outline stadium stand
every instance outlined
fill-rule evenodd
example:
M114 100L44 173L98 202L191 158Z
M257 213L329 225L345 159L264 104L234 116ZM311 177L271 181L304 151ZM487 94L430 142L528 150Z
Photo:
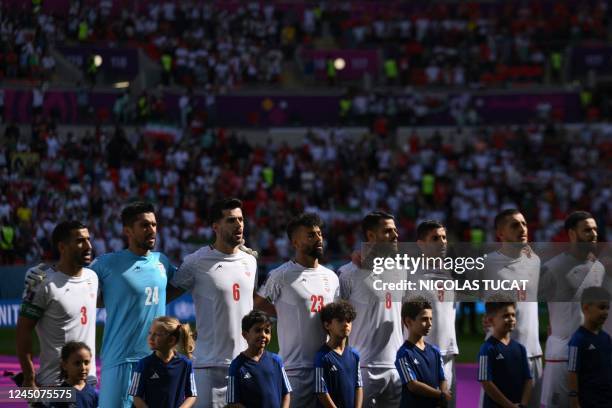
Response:
M504 2L389 3L383 10L373 2L241 2L73 1L49 0L39 10L24 2L5 1L0 18L0 78L8 85L0 90L3 125L0 153L0 218L4 235L2 263L28 263L50 252L49 235L53 224L68 215L89 221L97 254L123 247L117 212L126 199L141 196L160 206L160 246L177 261L195 245L212 237L204 210L218 196L237 195L244 200L249 223L250 244L266 257L286 258L290 248L282 230L288 216L300 210L317 210L326 221L330 257L346 256L359 240L357 224L365 210L384 207L399 216L400 237L412 237L415 223L426 218L441 219L460 240L479 239L499 208L510 204L523 209L536 240L552 240L558 235L562 218L575 207L595 213L603 237L610 225L612 131L608 126L588 123L610 116L610 102L588 83L575 88L571 78L591 75L585 64L575 71L573 53L588 41L605 61L603 44L610 38L609 12L604 2L529 2L516 7ZM312 77L313 63L303 56L309 51L325 53L343 49L375 52L379 62L370 87L365 80L330 83L342 87L322 110L332 116L310 113L322 100L288 103L293 112L284 113L285 100L261 98L261 111L246 111L240 117L228 115L236 99L223 93L255 87L269 93L282 91L287 100L316 85L328 87L330 76ZM74 80L68 90L57 88L63 49L78 46L115 49L140 48L161 74L153 86L131 85L127 91L112 90L110 78L100 77L94 87ZM530 115L504 115L505 103L498 103L497 120L482 113L483 98L471 97L474 87L493 92L510 87L513 93L502 97L518 99L545 83L550 94L571 89L572 104L529 103ZM253 144L240 126L307 125L298 144L273 142L265 146ZM427 133L416 127L399 136L398 125L458 125ZM348 124L370 128L355 139L345 133ZM286 86L296 66L298 90ZM63 130L68 123L82 123L78 130ZM490 94L487 107L502 99ZM78 68L87 73L89 58ZM586 123L569 126L566 121Z

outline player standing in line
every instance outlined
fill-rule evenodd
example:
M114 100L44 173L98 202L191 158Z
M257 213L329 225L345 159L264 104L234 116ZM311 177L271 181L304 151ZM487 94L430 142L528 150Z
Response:
M235 198L221 200L212 205L209 212L210 221L215 234L215 243L201 248L186 257L171 283L169 298L172 299L184 291L189 291L193 298L195 308L197 337L194 367L198 394L197 407L225 407L228 368L233 358L246 348L247 344L242 336L241 321L253 308L253 296L255 288L257 266L255 257L239 249L243 243L244 221L241 201Z
M26 286L16 332L16 343L17 353L23 374L23 387L29 387L58 385L60 380L60 364L62 347L69 341L80 341L86 343L94 353L95 349L96 301L98 289L98 278L92 270L84 267L91 262L92 250L88 229L78 221L65 221L58 224L51 233L54 250L59 254L59 260L54 267L41 264L26 274ZM36 330L40 344L40 371L35 375L32 359L32 330ZM96 384L95 354L89 369L88 382Z
M318 314L326 304L333 302L338 295L339 287L338 278L334 272L318 263L323 256L323 236L321 230L322 222L316 214L302 214L290 221L287 227L287 235L296 252L295 259L287 262L270 272L267 281L260 289L255 298L255 308L268 312L274 306L278 319L277 328L280 350L293 391L291 398L291 407L308 408L315 406L316 398L314 392L314 357L321 345L326 339Z
M99 256L90 266L97 274L101 284L102 301L106 308L107 316L101 352L102 362L100 400L100 407L105 408L132 407L132 398L128 393L132 373L140 359L149 354L147 339L148 330L154 319L165 314L167 280L174 274L175 269L164 254L151 251L155 248L157 225L154 208L150 203L136 202L128 204L122 211L121 216L124 232L128 241L128 249Z
M429 334L425 338L426 342L439 348L442 359L445 380L453 397L447 401L447 407L455 407L456 378L454 361L459 352L456 336L455 321L456 312L454 291L441 289L429 293L427 298L431 298L432 313L434 323ZM425 257L430 258L445 258L447 253L447 243L446 228L438 221L429 220L418 224L416 232L418 245ZM426 270L416 271L416 276L435 281L453 280L453 278L450 271L441 269Z
M589 212L577 211L570 214L565 221L565 228L568 233L570 244L568 251L559 254L544 264L541 271L539 295L540 299L548 299L548 307L550 322L550 334L547 339L545 356L546 364L544 368L541 403L543 408L568 408L568 381L567 377L568 355L568 341L582 323L580 303L582 293L585 288L595 286L602 286L605 273L603 265L593 257L597 248L597 223Z
M356 315L350 339L351 344L361 355L360 361L364 390L364 407L380 407L398 406L401 395L401 381L394 364L396 353L403 343L401 319L401 300L395 301L391 293L381 293L375 290L370 279L374 273L362 267L361 262L352 261L339 268L340 296L351 303L355 309ZM363 236L368 244L386 244L397 245L398 234L393 215L384 212L376 211L365 216L361 224Z
M537 297L540 269L540 259L528 246L528 227L524 217L517 209L509 209L501 212L495 217L494 223L496 236L501 243L500 249L488 254L485 259L485 272L486 279L502 280L528 280L527 289L518 291L516 298L516 327L511 333L511 338L526 347L529 367L534 385L528 405L529 408L539 408L542 382L542 351L539 340L539 322ZM486 337L492 335L490 330Z

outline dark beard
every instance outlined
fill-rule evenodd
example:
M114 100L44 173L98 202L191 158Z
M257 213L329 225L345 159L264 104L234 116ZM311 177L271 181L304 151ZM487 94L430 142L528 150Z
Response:
M323 258L323 249L321 248L313 247L307 252L308 256L309 256L315 259L320 260Z
M150 245L145 241L143 241L138 244L139 249L140 248L146 250L153 250L155 246L156 242L155 240L152 245Z
M227 234L227 235L223 237L223 239L224 243L230 247L235 248L233 247L239 246L242 242L242 240L236 240L233 234Z

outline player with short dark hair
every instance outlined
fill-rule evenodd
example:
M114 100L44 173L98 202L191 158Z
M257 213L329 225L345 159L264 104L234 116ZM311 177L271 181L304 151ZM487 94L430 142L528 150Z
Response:
M485 306L487 323L492 329L492 334L480 348L478 379L481 383L485 393L483 404L483 408L492 408L501 406L508 407L514 406L523 407L527 406L533 384L527 360L527 353L525 347L511 338L510 334L516 324L515 302L487 302Z
M238 208L242 209L242 201L236 198L227 198L216 201L212 204L209 210L208 220L211 225L216 222L224 218L226 210L232 210Z
M494 221L496 237L501 244L498 250L487 254L484 261L485 267L484 274L486 279L511 281L516 280L527 281L526 290L518 290L513 295L513 300L518 301L515 308L516 314L516 327L511 333L511 338L526 347L530 370L534 384L528 408L539 408L540 404L542 381L542 350L539 340L539 315L537 299L540 271L540 259L530 247L528 240L528 225L522 213L516 209L506 209L497 214ZM491 335L490 330L487 336Z
M342 300L325 305L320 315L322 324L328 336L328 340L319 350L314 358L315 374L315 390L318 400L318 405L326 408L333 407L350 407L361 408L363 401L363 394L361 372L359 365L359 353L353 348L348 346L347 341L351 331L352 323L356 315L354 308L347 301Z
M290 394L292 389L285 371L282 359L278 355L265 350L271 340L272 332L272 322L269 316L262 311L254 310L245 315L242 320L242 334L249 346L231 362L229 369L227 392L227 401L229 408L252 407L288 408L290 404Z
M97 274L100 280L101 296L99 304L106 308L107 315L102 346L102 363L100 399L100 407L131 407L133 398L128 394L133 372L136 368L139 360L150 354L146 335L154 319L165 314L166 308L166 288L168 280L173 276L175 268L163 253L154 251L157 233L157 222L153 206L149 203L137 201L130 203L123 208L121 215L123 230L128 242L128 247L121 251L105 254L96 258L91 267Z
M433 323L431 303L425 298L416 297L403 304L401 313L402 321L409 333L408 338L397 352L395 363L403 385L400 407L405 408L417 407L422 408L447 407L447 401L452 399L444 374L441 355L438 348L426 342L424 338L428 335Z
M568 381L570 408L583 407L608 407L612 399L612 341L609 334L601 328L608 317L610 306L610 293L602 287L589 287L584 290L581 297L581 306L584 317L584 322L573 335L569 343L568 370Z
M360 364L362 373L364 400L364 406L395 406L399 403L401 394L401 381L394 364L396 352L403 343L401 316L401 295L394 296L389 292L380 292L375 290L369 280L373 275L372 270L363 264L361 257L357 256L350 262L339 268L340 296L351 303L356 311L356 317L353 322L351 334L351 344L360 354ZM378 246L397 246L398 234L393 215L380 211L375 211L366 215L362 220L361 227L366 244L366 251L375 251Z
M194 366L198 394L197 407L225 407L227 387L227 371L233 358L246 348L247 344L242 334L241 323L242 318L253 309L253 296L257 279L257 263L254 256L242 250L244 239L244 220L241 200L231 198L217 201L210 207L209 216L215 236L214 244L204 246L186 257L171 283L170 296L171 300L185 291L189 291L193 297L198 335Z
M39 385L58 385L60 380L60 352L67 341L84 341L95 354L96 299L98 288L98 278L92 270L86 267L91 262L92 250L88 229L79 221L64 221L57 224L52 233L54 250L60 255L58 261L53 267L42 263L26 272L26 284L17 325L16 338L17 353L23 373L23 386L32 387ZM35 329L40 343L40 370L35 374L32 359L32 333ZM97 383L95 361L92 359L87 380L91 383Z
M319 263L323 256L323 245L322 222L316 214L301 214L290 221L287 232L295 252L295 259L283 264L269 273L266 283L260 288L255 299L255 308L262 310L275 310L278 317L277 329L279 337L280 353L283 358L293 390L291 401L291 407L307 408L315 406L313 361L316 353L326 337L317 315L326 304L333 302L338 295L339 282L336 274Z
M417 227L416 232L416 236L417 240L421 240L424 241L430 233L432 231L442 229L446 229L444 225L440 222L435 220L427 220L420 223Z
M567 250L551 259L543 265L540 276L539 297L548 301L548 308L550 327L545 349L545 357L546 363L544 368L541 403L546 408L569 407L568 392L568 342L575 331L580 327L582 320L580 301L582 293L587 287L600 287L604 284L605 270L602 263L594 257L597 250L597 224L592 215L584 211L575 211L566 218L565 225L570 242Z
M135 201L126 205L122 210L120 215L123 226L132 226L139 218L140 214L147 213L155 213L155 208L151 203L139 201Z

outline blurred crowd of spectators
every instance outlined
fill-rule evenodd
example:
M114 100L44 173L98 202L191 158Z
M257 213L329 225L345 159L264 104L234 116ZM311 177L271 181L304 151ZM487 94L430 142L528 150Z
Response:
M235 130L216 128L174 143L117 128L114 132L91 128L80 135L58 132L53 123L43 120L33 126L33 136L20 134L16 126L6 126L0 146L0 211L3 263L31 262L50 254L50 234L57 221L67 218L81 219L89 226L96 254L123 248L119 212L129 199L140 198L156 203L159 223L159 247L177 262L186 254L213 237L206 222L207 208L214 199L236 195L244 201L248 244L261 252L264 260L280 261L290 256L291 249L284 233L288 218L299 211L315 211L324 219L327 251L330 258L345 258L360 241L359 223L365 212L382 208L397 216L401 241L414 240L415 224L426 219L437 219L445 223L453 240L475 242L492 239L492 217L503 207L519 207L527 217L533 241L560 240L564 215L575 208L593 211L599 223L601 239L605 239L612 224L612 127L588 126L572 130L561 125L535 125L518 128L498 127L463 128L444 135L436 133L424 139L418 130L403 140L368 133L351 140L342 128L309 130L298 147L270 141L264 146L252 146Z
M382 81L392 85L504 85L514 83L540 83L546 78L561 81L566 48L575 42L593 40L606 42L610 37L608 1L544 2L457 2L439 3L387 2L383 8L375 2L253 2L145 1L133 7L120 7L111 0L93 2L73 0L64 12L48 15L41 11L34 13L27 6L23 10L5 5L2 11L2 36L0 69L9 77L37 75L53 71L54 60L46 51L48 43L70 41L89 44L140 46L162 66L164 84L177 83L188 86L206 86L214 90L232 89L245 84L277 84L283 73L283 60L292 61L300 48L352 49L361 48L380 49L383 57Z
M4 78L34 80L47 80L51 78L55 69L56 61L49 51L49 38L54 38L57 32L54 20L51 16L22 11L0 5L0 81Z
M358 3L351 7L337 7L330 15L334 35L342 46L348 48L381 48L385 52L384 74L389 84L436 85L500 85L517 82L542 83L548 66L551 80L561 80L565 47L580 41L596 40L605 42L610 38L609 26L610 10L606 1L572 2L495 2L491 3L463 2L436 3L425 7L402 3L379 9L366 3Z

